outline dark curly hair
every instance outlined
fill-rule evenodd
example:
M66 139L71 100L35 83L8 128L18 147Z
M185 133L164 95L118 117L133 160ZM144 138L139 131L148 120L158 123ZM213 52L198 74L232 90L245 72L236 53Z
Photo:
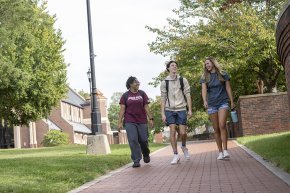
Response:
M169 72L168 68L170 67L170 64L175 63L176 63L177 67L178 65L179 64L175 61L173 60L169 60L171 61L166 62L166 70Z
M138 79L137 78L132 76L131 76L127 79L126 84L126 88L129 89L130 88L130 84L133 84L134 81Z

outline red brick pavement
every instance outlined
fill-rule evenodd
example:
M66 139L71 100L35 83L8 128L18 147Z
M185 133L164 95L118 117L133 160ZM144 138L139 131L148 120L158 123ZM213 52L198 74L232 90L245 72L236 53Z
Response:
M114 174L109 177L99 181L80 192L85 193L115 193L119 192L134 193L171 193L175 192L182 193L221 193L219 192L234 193L290 193L290 188L288 185L273 174L242 149L236 145L233 141L229 141L229 151L231 155L230 160L226 161L216 160L217 154L217 148L215 142L193 143L187 145L191 154L191 161L186 161L181 153L181 160L180 164L174 165L169 165L172 158L172 151L170 146L169 146L155 154L151 158L151 162L147 164L142 163L141 168L134 168L128 167Z

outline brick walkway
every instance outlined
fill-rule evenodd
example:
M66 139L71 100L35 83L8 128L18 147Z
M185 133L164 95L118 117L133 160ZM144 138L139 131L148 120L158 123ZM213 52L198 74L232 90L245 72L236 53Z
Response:
M114 193L118 192L135 193L171 193L175 192L182 193L221 193L219 192L234 193L290 193L290 187L284 182L274 175L252 157L239 147L233 141L229 141L229 151L232 158L228 161L220 161L216 160L217 152L217 148L215 142L193 143L187 145L191 154L191 161L185 161L182 154L181 162L177 165L169 165L172 158L172 151L170 146L153 155L150 163L145 165L142 161L141 167L136 169L128 167L102 180L96 182L80 192L85 193Z

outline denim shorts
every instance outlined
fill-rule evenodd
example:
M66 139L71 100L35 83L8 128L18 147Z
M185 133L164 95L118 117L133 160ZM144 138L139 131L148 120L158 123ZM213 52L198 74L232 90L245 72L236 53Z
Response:
M209 115L212 114L216 113L221 109L229 109L229 103L222 103L222 104L212 107L208 107L207 111Z
M182 111L170 111L166 110L165 112L166 120L166 125L169 126L170 124L181 125L187 125L187 112L186 110Z

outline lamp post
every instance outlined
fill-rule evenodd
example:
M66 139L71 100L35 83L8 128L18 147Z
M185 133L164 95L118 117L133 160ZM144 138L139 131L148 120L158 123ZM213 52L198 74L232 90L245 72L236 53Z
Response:
M90 86L90 92L91 90L91 72L90 67L87 72L88 82L89 80Z
M90 4L90 0L86 0L87 8L88 31L89 41L90 61L90 71L87 72L88 76L90 73L90 78L89 78L91 89L90 88L91 100L91 125L92 135L97 135L95 134L102 131L101 124L101 118L98 104L96 95L97 95L96 83L95 76L95 69L94 58L95 56L93 48L93 43L92 32L91 21Z
M91 81L91 72L90 67L87 72L87 75L89 83L89 87L90 101L90 106L92 110L92 104L91 106L92 102L91 104L92 99L92 95L91 92L92 94Z

